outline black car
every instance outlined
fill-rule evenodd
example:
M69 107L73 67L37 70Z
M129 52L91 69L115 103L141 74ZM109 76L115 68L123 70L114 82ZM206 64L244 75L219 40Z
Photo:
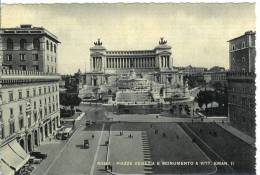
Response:
M47 154L43 154L43 153L35 151L36 152L31 152L31 154L29 155L33 156L38 159L46 159L47 158Z

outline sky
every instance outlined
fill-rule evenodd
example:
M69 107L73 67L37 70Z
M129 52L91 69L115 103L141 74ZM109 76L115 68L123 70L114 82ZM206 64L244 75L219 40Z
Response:
M246 31L251 30L255 30L256 26L255 7L255 3L229 3L215 4L199 3L195 4L187 3L179 3L157 4L159 3L141 4L78 4L2 4L1 15L2 27L15 27L21 24L31 24L37 27L41 26L57 36L61 42L58 49L58 71L62 74L68 74L75 73L79 68L82 72L89 71L90 55L89 49L93 44L100 37L104 47L108 50L151 50L157 45L160 37L164 37L172 48L173 66L185 66L189 65L209 68L216 65L229 69L228 45L227 41L241 35Z

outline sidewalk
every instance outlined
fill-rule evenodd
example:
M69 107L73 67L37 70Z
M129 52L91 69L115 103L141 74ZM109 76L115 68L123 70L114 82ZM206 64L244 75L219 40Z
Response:
M233 127L230 124L226 123L217 123L218 125L230 133L242 140L252 146L255 147L255 139L253 137L249 136L246 134Z
M49 140L48 138L47 140L43 142L40 146L35 149L35 151L39 151L47 154L47 158L44 160L39 164L35 164L34 167L36 168L32 173L32 175L40 175L44 174L45 170L49 167L55 158L58 152L62 149L66 142L63 142L59 140L53 139Z

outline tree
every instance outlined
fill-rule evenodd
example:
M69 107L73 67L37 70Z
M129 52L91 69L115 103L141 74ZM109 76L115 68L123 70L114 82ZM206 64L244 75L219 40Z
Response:
M197 105L201 108L203 105L204 103L206 107L206 111L207 110L208 104L213 102L214 98L214 91L210 91L204 90L205 91L201 91L197 94L197 98L196 96L195 101L199 104Z
M64 92L60 93L60 104L64 106L70 106L71 112L73 115L74 113L74 106L79 106L80 102L81 104L81 99L79 98L77 93L71 93Z

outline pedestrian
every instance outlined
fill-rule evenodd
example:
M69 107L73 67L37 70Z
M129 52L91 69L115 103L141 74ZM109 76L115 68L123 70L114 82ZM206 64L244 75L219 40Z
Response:
M162 136L165 137L166 137L166 134L163 132Z
M112 164L110 167L111 173L112 171Z

